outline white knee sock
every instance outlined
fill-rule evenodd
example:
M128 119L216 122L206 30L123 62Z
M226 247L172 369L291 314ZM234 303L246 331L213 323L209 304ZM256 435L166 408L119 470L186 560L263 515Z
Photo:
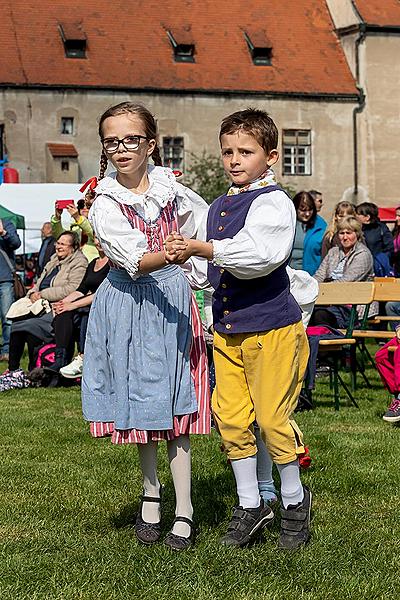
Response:
M281 480L281 496L283 506L286 510L289 505L295 505L303 501L304 496L303 487L300 478L300 472L298 460L296 460L287 464L278 464L277 466Z
M160 484L157 473L157 451L158 443L152 441L145 444L138 444L139 457L143 476L143 483L144 495L152 497L160 497ZM161 516L161 507L159 503L151 502L143 502L142 515L143 520L149 523L159 523Z
M193 509L191 499L191 460L190 441L188 435L182 435L166 443L170 463L170 467L174 485L176 498L176 505L175 516L183 516L192 519L193 513ZM178 521L173 527L172 532L183 537L189 537L190 533L190 528L188 524Z
M239 505L244 508L256 508L260 506L260 496L258 488L257 475L257 455L241 459L231 460L232 467L236 482L237 492L239 500Z
M272 473L273 469L273 462L261 434L259 427L255 427L254 430L257 446L257 471L258 487L262 498L266 501L277 500L277 492L275 487Z

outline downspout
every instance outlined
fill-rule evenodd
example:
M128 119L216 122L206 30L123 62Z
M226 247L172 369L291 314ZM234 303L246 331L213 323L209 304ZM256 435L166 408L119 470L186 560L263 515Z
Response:
M359 27L359 34L355 41L355 56L356 78L356 84L359 94L358 106L353 109L353 153L354 175L354 189L353 193L354 199L354 203L358 204L358 181L359 177L358 166L358 142L357 119L357 115L362 112L365 106L365 94L363 89L360 85L360 65L359 48L366 36L366 26L365 22L362 22Z

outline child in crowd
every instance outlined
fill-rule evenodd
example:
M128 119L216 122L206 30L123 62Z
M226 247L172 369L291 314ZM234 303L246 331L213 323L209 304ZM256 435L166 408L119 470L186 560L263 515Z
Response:
M304 452L301 433L291 417L296 406L308 359L308 345L299 308L290 292L286 267L292 248L296 223L296 214L291 200L276 184L271 167L278 161L278 131L272 119L263 110L247 109L230 115L223 120L220 132L220 141L224 168L233 183L227 193L214 201L209 210L207 222L206 243L174 234L166 239L167 255L176 262L185 262L191 255L208 259L208 278L215 291L213 299L214 335L214 357L216 373L216 385L212 402L214 417L234 473L239 501L222 543L227 545L242 546L253 540L259 530L271 521L273 513L260 497L257 480L257 449L253 426L256 419L269 452L280 473L282 498L280 548L295 549L309 540L311 493L300 481L298 455Z
M183 270L167 262L163 242L172 231L181 231L183 235L193 238L207 211L207 205L198 195L177 182L172 171L161 166L155 118L144 106L124 102L109 109L100 117L99 132L103 149L100 162L100 183L91 181L87 199L93 202L89 217L103 249L110 260L110 272L98 290L91 309L88 326L82 386L83 411L85 419L91 422L91 432L95 437L110 434L115 444L135 443L138 447L144 491L135 525L136 536L143 544L153 544L161 538L161 487L157 473L157 445L160 440L166 440L176 499L176 517L164 543L174 550L183 550L193 545L194 529L192 518L190 433L208 434L210 430L208 375L205 344L199 312ZM117 171L105 177L108 159ZM147 165L150 155L157 167Z
M397 323L395 330L396 336L388 342L381 348L377 352L375 356L376 365L381 378L384 385L393 396L392 402L383 416L384 421L395 423L400 421L400 323Z

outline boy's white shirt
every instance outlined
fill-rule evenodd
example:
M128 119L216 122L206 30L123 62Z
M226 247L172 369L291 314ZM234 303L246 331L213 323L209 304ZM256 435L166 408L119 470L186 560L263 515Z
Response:
M148 171L150 186L144 194L134 194L116 181L116 173L111 174L100 181L96 189L96 197L89 214L89 219L106 255L114 262L126 269L133 279L139 277L138 264L148 249L146 236L140 230L132 228L116 202L132 206L144 219L155 220L168 201L176 198L179 228L183 236L206 240L206 227L208 206L199 195L177 182L171 169L149 166ZM214 251L214 263L224 267L238 278L247 279L267 275L283 263L290 256L295 230L296 217L292 201L282 191L275 191L258 196L251 205L243 228L232 238L213 241ZM300 305L314 302L318 292L318 286L313 278L306 273L287 268L291 284L291 291ZM211 290L207 277L208 260L194 257L182 267L193 289ZM275 183L273 172L269 171L265 177L249 185L247 189L258 189ZM240 194L240 189L232 186L228 192L230 196Z
M190 238L196 237L200 225L206 218L208 210L208 205L199 195L177 182L173 173L170 169L161 167L148 166L149 187L144 194L135 194L116 181L116 171L100 181L96 188L96 199L89 212L89 219L106 255L114 262L125 269L134 280L139 276L138 266L143 255L149 251L146 235L138 229L132 227L122 212L117 202L133 207L140 216L147 220L153 221L157 219L161 210L167 203L175 198L177 203L178 226L183 236Z

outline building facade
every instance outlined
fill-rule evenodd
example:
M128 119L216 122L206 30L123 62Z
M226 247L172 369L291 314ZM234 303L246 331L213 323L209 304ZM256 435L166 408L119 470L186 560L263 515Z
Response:
M324 216L328 216L334 204L343 198L362 201L368 198L386 205L397 204L397 172L395 165L399 149L400 80L396 60L399 38L395 30L400 20L395 0L384 0L393 10L387 15L377 0L304 0L270 1L267 6L258 0L249 1L245 15L240 0L224 3L166 0L164 18L156 1L113 2L114 14L109 18L109 3L99 0L56 2L38 0L33 4L16 0L1 7L0 31L6 63L0 65L0 132L11 165L19 170L21 182L82 181L97 173L100 151L97 129L98 116L110 105L128 100L145 104L157 117L160 134L160 145L165 164L189 173L192 154L201 155L203 150L218 155L218 129L223 116L249 106L266 109L278 124L281 160L276 170L279 181L297 190L314 188L324 192Z

